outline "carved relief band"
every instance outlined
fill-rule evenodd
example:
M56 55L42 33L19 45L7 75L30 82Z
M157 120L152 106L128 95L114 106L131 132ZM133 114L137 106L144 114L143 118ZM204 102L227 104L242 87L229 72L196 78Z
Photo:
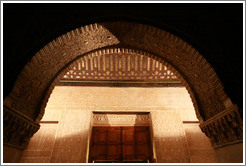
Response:
M216 148L232 144L237 143L243 142L243 123L241 118L238 112L238 109L236 105L233 106L218 114L217 115L201 124L200 126L203 132L209 137L213 147Z
M96 126L136 126L134 125L143 126L148 126L149 124L149 115L147 114L142 115L134 114L129 114L125 113L127 114L94 114L93 117L93 125Z
M151 80L155 81L159 80L172 81L176 81L181 82L174 74L174 73L169 70L169 68L158 60L148 56L149 55L142 55L135 53L131 52L127 53L121 52L113 52L108 54L98 55L94 53L82 57L73 63L70 70L63 76L62 80L73 80L71 81L77 80L81 81L86 80L127 80L131 79L138 80Z
M37 132L40 127L39 124L36 123L30 119L27 118L19 114L18 114L10 109L8 107L4 106L3 117L3 130L4 128L3 135L3 141L4 145L6 145L14 147L21 149L25 149L30 139L33 135L36 131Z

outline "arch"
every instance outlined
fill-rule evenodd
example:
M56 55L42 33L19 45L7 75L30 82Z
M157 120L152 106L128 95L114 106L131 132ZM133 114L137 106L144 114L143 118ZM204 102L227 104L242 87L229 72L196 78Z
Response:
M186 88L189 94L190 94L191 100L193 104L196 114L196 115L200 121L204 121L203 120L198 109L198 108L195 97L189 85L185 79L180 75L176 69L162 59L156 56L149 53L138 50L125 48L108 48L104 49L100 49L78 57L76 59L66 66L64 70L63 69L52 83L48 90L43 103L42 102L41 110L39 116L40 117L42 117L44 114L45 108L49 98L53 90L57 84L67 72L73 68L77 62L77 61L81 59L81 57L86 58L93 56L103 56L113 54L117 55L121 54L128 55L138 56L142 55L150 58L150 59L158 61L158 62L167 67L167 69L171 71L181 82Z
M120 21L118 22L110 22L93 24L76 29L61 36L49 43L38 52L24 68L18 77L12 91L9 96L5 98L4 105L22 114L38 123L42 116L42 111L40 115L40 110L43 110L48 100L50 93L62 74L65 66L73 61L80 56L96 50L103 52L109 51L115 49L103 49L114 47L129 48L125 50L140 50L156 56L165 61L169 67L179 73L185 86L190 94L196 110L202 112L202 119L198 117L201 120L206 120L226 109L225 102L228 98L218 77L213 69L200 53L190 45L174 35L152 26L141 24Z

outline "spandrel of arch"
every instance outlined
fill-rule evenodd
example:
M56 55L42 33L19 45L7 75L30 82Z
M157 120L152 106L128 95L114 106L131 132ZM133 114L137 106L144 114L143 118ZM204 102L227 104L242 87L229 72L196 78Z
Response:
M82 55L98 50L100 54L107 54L107 51L114 50L104 48L116 48L114 47L128 48L127 51L138 50L154 55L165 62L167 67L177 76L181 79L181 81L186 88L190 95L197 114L201 114L202 118L198 116L200 121L205 121L210 119L224 111L229 107L233 107L233 111L237 111L224 91L221 82L213 69L200 53L190 45L174 35L152 26L142 24L118 21L120 22L112 22L93 24L84 27L78 28L61 36L49 43L35 55L31 60L24 68L18 77L11 93L4 99L4 108L12 111L27 119L29 119L38 124L43 115L46 104L54 87L64 75L64 72L68 65Z

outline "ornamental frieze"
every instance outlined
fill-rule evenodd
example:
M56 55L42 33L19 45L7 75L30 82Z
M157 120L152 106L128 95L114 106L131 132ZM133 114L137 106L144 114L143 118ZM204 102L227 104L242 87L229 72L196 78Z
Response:
M149 126L149 115L147 114L142 115L140 114L126 114L128 113L122 114L122 113L120 114L93 114L93 125L96 126L126 126L124 125L131 126L141 125L144 126Z
M233 106L233 107L228 108L224 111L218 114L212 118L200 124L200 126L202 130L209 138L211 142L213 147L216 148L232 144L237 143L243 142L243 125L242 120L238 112L238 110L237 106Z
M161 80L161 81L165 80L174 81L180 81L174 74L173 72L168 69L166 65L146 55L136 54L138 53L112 53L100 55L95 54L91 54L83 57L77 60L70 68L72 68L65 74L61 80L67 81L71 80L75 81L92 80L132 80L136 81L137 80L141 81L146 80L156 81Z
M33 134L37 132L40 127L40 126L30 119L23 116L17 113L6 107L4 107L3 116L3 144L21 149L25 149L30 139L33 135Z

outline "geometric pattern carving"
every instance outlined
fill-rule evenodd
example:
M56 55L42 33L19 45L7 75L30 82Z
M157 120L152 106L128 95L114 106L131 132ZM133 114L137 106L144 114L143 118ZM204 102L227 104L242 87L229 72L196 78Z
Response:
M198 117L199 116L198 109L202 114L202 118L197 118L205 120L212 117L225 109L223 103L227 96L220 81L215 72L205 59L190 45L179 38L165 31L148 25L120 21L118 22L110 22L99 24L93 24L79 28L65 34L50 42L37 53L24 68L18 77L12 92L4 100L8 100L7 105L17 111L23 112L31 118L38 121L42 118L46 104L53 89L59 80L65 75L67 71L63 73L64 68L74 61L80 56L85 55L96 50L102 54L110 54L111 49L118 49L119 45L124 50L130 50L124 48L136 48L152 54L166 61L168 69L175 69L182 74L174 73L181 81L185 86L190 94Z
M3 135L3 144L21 149L25 149L30 139L33 135L36 131L37 132L40 126L38 124L31 120L17 113L6 107L4 107L3 122L3 130L4 128Z
M200 126L202 130L209 138L211 142L213 147L216 148L236 143L243 142L243 124L240 115L239 115L237 106L233 105L235 106L229 108L210 119L200 124Z
M117 53L98 55L96 53L88 55L89 56L84 56L76 61L71 68L63 77L61 80L77 80L75 81L84 80L140 80L138 81L147 80L151 81L160 80L179 80L168 68L157 60L154 59L145 55L140 55L128 53L121 53Z
M125 113L127 114L93 114L93 125L96 126L149 126L149 115L147 114L129 114Z

